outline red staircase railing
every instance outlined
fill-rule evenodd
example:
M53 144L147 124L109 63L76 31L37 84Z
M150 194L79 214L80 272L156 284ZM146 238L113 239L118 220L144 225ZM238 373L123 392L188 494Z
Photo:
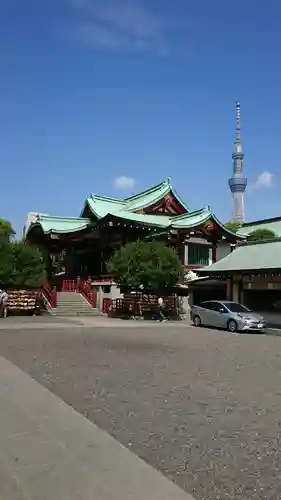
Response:
M97 276L94 276L91 280L95 282L95 284L103 285L105 283L114 283L114 281L111 275L101 275Z
M62 285L62 291L67 292L76 292L77 290L77 281L75 280L63 280Z
M44 283L42 286L42 293L45 298L48 302L51 308L56 308L57 304L57 294L56 287L52 288L50 287L48 283Z
M79 278L77 279L76 290L77 292L82 294L84 297L93 308L97 308L97 294L96 292L92 290L91 282L91 278L86 281L82 280Z

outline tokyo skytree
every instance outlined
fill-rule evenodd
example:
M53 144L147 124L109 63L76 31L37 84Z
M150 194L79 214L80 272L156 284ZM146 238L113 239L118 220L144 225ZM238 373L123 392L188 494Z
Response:
M232 194L233 205L232 212L232 220L236 222L244 222L244 193L246 189L247 185L247 179L244 175L243 166L244 156L241 139L241 122L240 103L236 101L236 133L235 137L234 150L232 154L233 164L233 174L229 181L229 187Z

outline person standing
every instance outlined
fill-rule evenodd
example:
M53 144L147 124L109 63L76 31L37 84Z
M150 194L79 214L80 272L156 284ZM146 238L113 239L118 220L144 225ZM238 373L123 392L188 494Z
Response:
M162 322L166 321L166 318L164 314L164 299L160 296L159 295L158 302L158 309L159 321Z
M8 295L6 291L4 290L2 290L0 298L1 304L1 316L4 316L2 317L7 318L8 302Z

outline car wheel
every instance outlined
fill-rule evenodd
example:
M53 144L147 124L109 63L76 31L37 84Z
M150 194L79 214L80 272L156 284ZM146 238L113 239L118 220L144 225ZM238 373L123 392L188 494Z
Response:
M233 333L237 332L238 327L236 321L232 320L229 320L227 324L228 332L229 330L232 334Z
M195 327L200 327L201 325L201 320L199 316L197 315L193 317L193 323Z

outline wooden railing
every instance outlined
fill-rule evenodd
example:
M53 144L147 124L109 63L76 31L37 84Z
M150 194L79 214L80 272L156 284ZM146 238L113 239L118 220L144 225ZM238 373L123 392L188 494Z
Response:
M77 292L82 294L83 296L93 308L97 308L97 294L96 292L92 290L91 282L91 278L86 281L82 280L78 277L76 284L76 290Z
M110 304L105 303L103 307L104 312L119 313L136 313L134 314L152 313L158 311L158 296L139 296L125 295L123 299L118 299L112 300ZM178 300L176 296L170 296L164 298L164 302L165 310L170 311L178 311Z
M111 298L104 298L103 300L102 307L102 311L104 314L108 314L112 312L113 312L113 302Z
M56 287L52 288L51 288L47 282L42 285L42 293L45 298L48 302L49 306L52 308L56 308L57 304L57 294Z

